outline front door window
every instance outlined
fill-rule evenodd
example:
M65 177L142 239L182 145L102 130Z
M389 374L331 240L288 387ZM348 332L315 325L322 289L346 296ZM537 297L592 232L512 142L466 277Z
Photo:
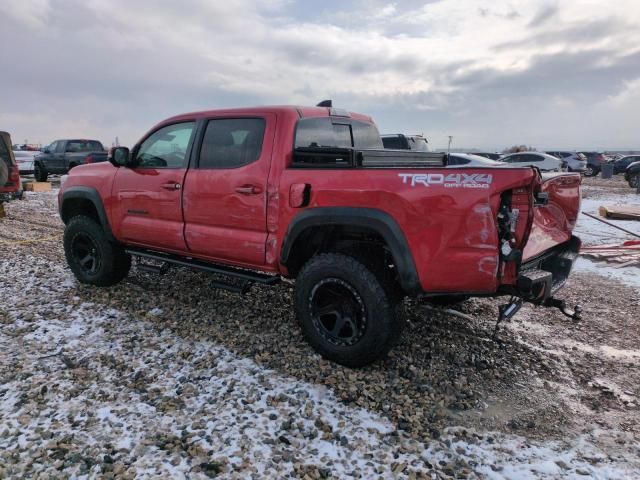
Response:
M138 168L183 168L186 164L187 152L192 139L195 125L195 122L185 122L164 127L155 132L146 139L139 148L136 158L138 162Z

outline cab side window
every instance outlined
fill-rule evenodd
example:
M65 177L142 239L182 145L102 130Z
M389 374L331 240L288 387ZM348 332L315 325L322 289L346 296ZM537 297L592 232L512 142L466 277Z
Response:
M191 145L195 128L195 122L184 122L163 127L152 134L141 144L136 155L136 159L138 163L138 168L182 168L186 166L187 160L187 155Z
M208 122L203 139L199 159L199 169L220 169L235 168L255 162L261 155L266 123L263 118L238 118L236 119L215 119Z

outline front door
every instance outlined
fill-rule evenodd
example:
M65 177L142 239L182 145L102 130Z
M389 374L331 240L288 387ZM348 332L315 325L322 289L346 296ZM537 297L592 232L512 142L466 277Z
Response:
M161 127L146 138L133 153L134 159L137 163L135 168L119 168L113 184L113 194L114 200L112 209L113 229L117 238L128 243L177 252L186 252L186 247L183 234L184 224L182 210L182 188L195 133L195 121L187 121Z
M267 188L276 117L272 114L265 114L258 117L225 117L208 119L197 155L195 165L186 175L184 196L185 236L189 251L198 256L237 265L260 266L265 264Z
M46 163L47 168L50 173L64 173L64 151L66 143L67 142L59 140L50 146L50 154L49 158Z

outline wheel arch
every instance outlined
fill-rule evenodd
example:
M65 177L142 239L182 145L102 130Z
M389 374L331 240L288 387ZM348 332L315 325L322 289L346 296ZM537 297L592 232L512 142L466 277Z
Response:
M67 188L62 195L59 205L59 213L62 220L66 225L74 216L81 215L89 216L98 222L102 226L110 240L115 240L108 219L102 200L97 190L93 188L84 186L75 186Z
M320 207L303 211L291 221L281 248L280 262L288 269L290 274L295 275L306 259L304 254L299 253L305 251L304 245L313 233L320 232L325 236L327 231L338 228L359 229L366 232L372 232L381 238L391 255L398 274L398 280L403 290L409 294L418 293L421 289L415 264L406 237L397 222L387 213L377 209L352 207Z

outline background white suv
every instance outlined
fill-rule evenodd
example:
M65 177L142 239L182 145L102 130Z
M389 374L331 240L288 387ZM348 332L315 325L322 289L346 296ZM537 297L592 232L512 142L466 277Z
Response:
M535 166L544 171L564 171L563 161L554 156L539 152L519 152L504 156L499 160L502 162L513 164L513 166Z

